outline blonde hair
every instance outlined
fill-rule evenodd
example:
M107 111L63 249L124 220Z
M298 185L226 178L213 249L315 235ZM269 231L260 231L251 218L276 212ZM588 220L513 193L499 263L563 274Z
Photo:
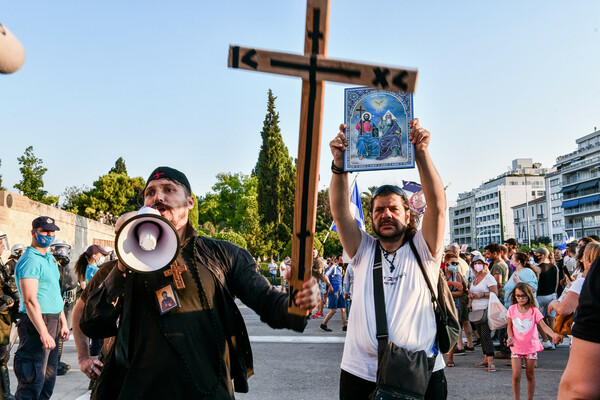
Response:
M583 258L591 263L593 263L600 254L600 243L594 241L587 244L584 251Z

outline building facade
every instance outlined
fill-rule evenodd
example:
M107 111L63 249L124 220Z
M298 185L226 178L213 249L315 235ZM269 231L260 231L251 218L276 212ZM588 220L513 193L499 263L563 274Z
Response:
M552 230L553 244L558 245L562 244L566 241L567 236L575 238L600 234L600 131L595 129L594 132L576 140L577 150L568 154L558 157L555 167L556 172L547 176L547 186L549 190L551 208L549 225Z
M514 225L513 207L537 198L545 196L545 174L549 171L537 163L533 163L532 158L513 159L511 170L486 182L469 192L460 194L456 206L450 208L450 241L480 249L493 242L502 243L507 239L516 236ZM467 232L467 220L472 221L470 227L470 236Z
M550 232L548 227L549 217L548 219L546 195L528 202L512 207L514 219L515 239L521 244L526 244L537 243L536 238L543 237L550 237Z

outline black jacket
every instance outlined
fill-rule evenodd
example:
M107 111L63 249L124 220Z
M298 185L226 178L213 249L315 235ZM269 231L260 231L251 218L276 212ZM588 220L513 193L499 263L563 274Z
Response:
M274 328L288 328L303 332L307 319L287 313L288 296L275 290L255 268L255 262L248 252L231 243L198 236L190 227L177 261L187 266L189 271L184 273L186 289L174 291L179 296L180 308L163 315L153 301L155 291L173 280L163 276L164 270L150 274L128 272L125 277L117 268L113 268L104 281L89 293L80 324L82 331L90 338L118 337L107 358L95 398L139 398L139 391L133 393L129 387L145 382L152 388L151 396L162 397L160 391L164 384L154 382L147 372L143 378L138 372L152 363L152 371L163 377L173 373L169 365L177 369L182 381L178 384L169 384L171 388L189 384L188 391L198 392L200 398L233 398L231 378L237 392L248 392L247 379L254 373L251 348L243 317L234 301L236 296L259 315L262 321ZM169 398L177 398L179 393L170 389ZM153 362L152 352L157 354L161 362ZM144 344L135 343L138 338ZM108 390L109 386L118 388Z

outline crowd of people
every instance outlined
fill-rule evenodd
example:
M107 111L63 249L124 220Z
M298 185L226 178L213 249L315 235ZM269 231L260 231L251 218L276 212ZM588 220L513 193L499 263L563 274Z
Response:
M517 240L509 239L503 244L490 243L482 252L452 244L444 247L445 191L428 152L430 133L416 119L410 122L410 136L428 210L423 215L411 209L407 196L399 186L384 185L375 190L369 206L374 236L360 229L350 209L347 175L340 166L348 143L342 127L330 144L333 160L329 202L345 254L323 258L313 250L313 277L304 283L293 299L306 315L288 313L287 276L292 261L288 257L278 265L272 258L268 267L269 280L262 276L252 255L237 245L197 235L188 218L195 201L186 175L170 167L157 167L145 182L144 203L170 222L179 237L179 248L172 264L151 272L138 273L99 245L88 246L75 263L76 282L65 283L65 267L70 263L70 245L54 238L60 229L52 217L41 216L32 220L31 245L13 245L9 265L0 264L0 383L4 399L11 399L7 365L14 321L20 342L13 361L18 384L14 399L50 399L60 366L60 343L68 339L72 327L80 370L89 378L93 399L184 398L234 399L234 392L248 392L248 379L253 373L253 357L246 327L235 300L240 299L271 327L304 331L309 318L322 319L320 330L332 332L328 324L338 311L346 334L340 372L339 399L402 398L447 399L448 385L443 369L457 365L456 357L481 347L482 359L471 367L495 373L498 359L505 359L512 370L513 398L519 398L522 370L526 369L528 399L535 393L535 368L540 350L551 350L568 335L572 347L557 397L561 398L600 398L600 385L591 366L600 356L599 280L600 238L592 236L568 244L564 252L542 246L526 253L519 251ZM446 356L439 336L450 337L442 326L441 291L447 283L450 297L444 306L455 310L461 335L452 340ZM117 232L138 214L130 211L114 222ZM0 233L0 252L7 246L7 239ZM72 310L72 325L66 316Z

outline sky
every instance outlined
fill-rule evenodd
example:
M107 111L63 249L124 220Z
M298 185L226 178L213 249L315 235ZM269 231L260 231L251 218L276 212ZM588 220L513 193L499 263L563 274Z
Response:
M301 97L301 79L226 68L229 44L301 54L304 46L306 2L297 0L277 1L112 1L0 1L0 23L8 27L24 46L28 56L22 69L13 74L0 76L0 170L5 188L12 188L21 178L17 159L30 145L48 170L43 180L50 195L60 195L68 186L90 186L100 176L106 174L120 156L125 159L129 175L146 177L160 164L174 167L186 173L197 196L210 192L219 172L250 174L257 161L269 88L275 93L283 139L292 156L297 156ZM527 157L550 168L558 156L576 150L575 140L600 126L600 1L580 1L379 1L331 0L328 57L372 64L416 68L419 72L414 100L414 114L431 133L430 154L447 188L448 205L455 204L457 196L508 170L513 159ZM328 145L344 118L344 89L350 85L326 83L319 189L329 187L331 155ZM359 172L357 180L360 189L407 180L419 180L417 169Z

